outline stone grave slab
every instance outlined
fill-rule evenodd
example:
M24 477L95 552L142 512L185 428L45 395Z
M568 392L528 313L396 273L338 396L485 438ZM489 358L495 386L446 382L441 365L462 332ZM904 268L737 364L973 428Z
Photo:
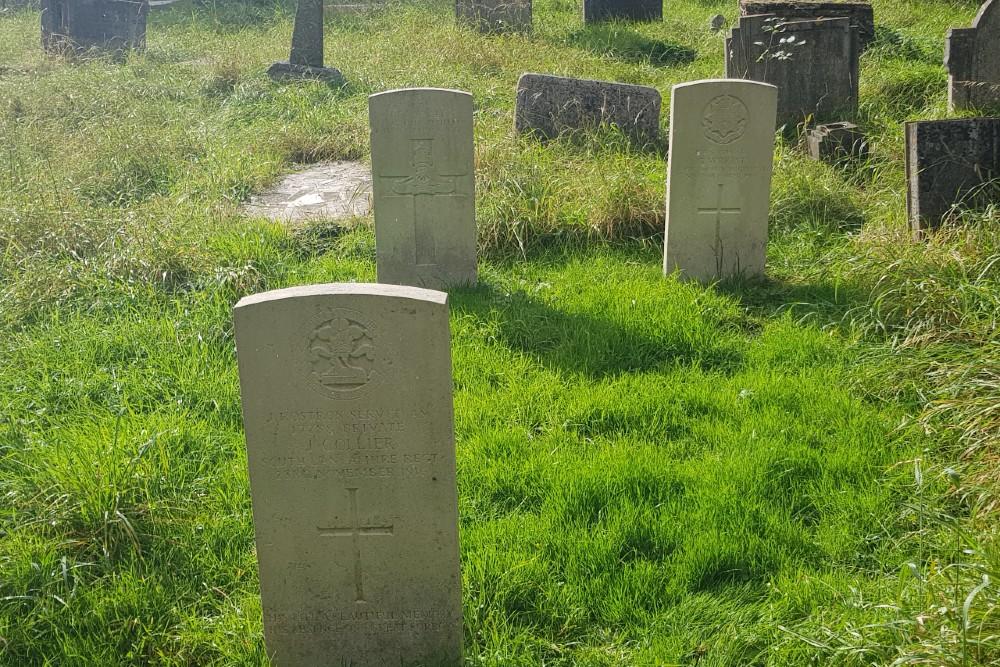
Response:
M741 16L764 15L774 15L786 21L793 20L811 20L846 17L850 19L852 26L858 30L859 42L859 49L863 52L875 37L875 24L873 7L870 2L813 2L793 0L740 0L739 7Z
M468 92L425 88L412 88L379 93L369 97L377 268L378 282L420 286L434 289L476 284L477 279L477 232L475 218L475 182L473 136L473 97Z
M525 72L519 79L516 91L515 131L519 133L532 133L543 139L552 139L567 131L577 131L597 128L603 124L614 125L639 144L656 143L659 139L660 93L655 88L622 83L588 80Z
M149 6L147 0L41 0L41 28L43 49L55 53L73 52L79 54L90 52L111 54L119 56L130 50L141 50L145 48L146 28Z
M532 27L532 0L456 0L455 8L457 21L485 34L497 34L521 32L530 32Z
M952 109L1000 108L1000 0L988 0L980 9L971 28L951 29L947 35L945 63L949 71L949 104Z
M610 20L633 21L655 21L662 20L663 14L663 0L583 0L583 19L586 24L601 22Z
M269 77L277 81L293 79L308 79L324 81L332 85L341 85L345 83L342 73L334 68L324 67L324 0L299 0L294 21L290 59L286 62L275 62L268 70Z
M289 288L246 297L235 306L234 315L266 646L276 666L379 665L460 666L463 638L450 342L447 294L412 287L360 284L331 284Z
M940 227L948 214L957 206L966 209L979 209L991 203L1000 204L1000 128L1000 118L969 118L937 121L919 121L906 123L906 171L908 187L907 197L909 221L915 238L921 238L928 231Z
M256 216L265 216L275 221L294 222L310 219L341 219L368 215L371 204L371 173L367 165L357 162L337 161L312 165L307 169L287 175L277 185L258 195L253 196L244 209L245 213Z
M817 122L854 118L858 108L859 64L859 33L848 18L784 21L773 15L740 16L738 27L734 27L726 43L726 77L746 79L773 84L779 88L778 124L795 126L807 119ZM780 40L795 38L795 46Z
M808 153L813 160L834 163L840 163L853 160L862 161L867 159L869 155L869 149L866 135L857 125L847 122L820 125L807 131L806 137Z
M764 274L768 233L769 198L773 158L775 119L778 91L774 86L750 81L728 80L703 80L675 86L672 91L664 268L666 276L679 270L681 278L708 282L735 276L752 277Z

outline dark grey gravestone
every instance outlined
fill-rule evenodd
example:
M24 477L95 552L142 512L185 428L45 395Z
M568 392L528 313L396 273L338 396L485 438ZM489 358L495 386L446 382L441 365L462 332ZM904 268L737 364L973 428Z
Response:
M814 160L835 163L857 160L862 161L868 158L869 150L866 136L854 123L842 122L823 125L810 129L807 134L807 144L809 154Z
M516 92L515 130L520 133L533 133L544 139L552 139L563 133L597 128L603 125L614 125L639 144L657 143L659 137L659 120L662 96L656 89L637 85L579 79L525 72L519 79Z
M950 29L946 40L945 63L949 71L949 104L952 109L987 108L1000 108L1000 0L988 0L981 8L971 28Z
M784 20L812 20L848 17L859 34L859 47L862 52L875 37L875 25L873 7L869 2L805 2L793 0L740 0L740 16L766 15L774 15Z
M776 85L779 89L778 124L794 126L807 120L815 122L840 118L854 118L858 108L859 44L858 31L848 18L784 21L773 15L740 16L738 27L734 27L726 41L726 77L748 79Z
M957 207L964 209L980 209L991 203L1000 203L1000 145L1000 118L970 118L951 120L910 122L906 124L906 168L908 188L907 198L910 226L917 238L941 225L949 213Z
M532 27L532 0L456 0L456 18L458 22L469 26L482 33L489 34L498 34L520 32L530 32Z
M583 0L583 18L585 23L592 23L611 20L638 21L655 21L662 20L663 14L663 0Z
M130 50L144 49L148 8L147 0L41 0L41 27L43 48L48 52L82 54L87 52L106 53L121 55Z
M294 22L291 51L289 61L275 63L268 69L268 75L274 80L297 79L315 79L342 86L344 82L343 74L337 69L324 67L324 5L323 0L299 0Z

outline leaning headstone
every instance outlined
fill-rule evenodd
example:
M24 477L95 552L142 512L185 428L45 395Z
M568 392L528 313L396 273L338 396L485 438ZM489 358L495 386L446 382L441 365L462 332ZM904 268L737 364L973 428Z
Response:
M460 665L463 641L449 324L447 294L417 288L366 284L332 284L290 288L246 297L236 305L234 315L266 646L274 665Z
M629 84L578 79L525 72L519 79L516 91L515 130L519 133L532 133L543 139L553 139L566 132L594 129L606 124L615 126L639 144L657 143L659 136L659 121L661 105L661 94L654 88Z
M583 20L587 24L611 20L634 21L655 21L662 20L663 14L663 0L583 0Z
M949 71L949 104L952 109L989 108L1000 108L1000 0L988 0L981 8L971 28L951 29L947 36L945 61Z
M667 210L664 267L665 275L679 270L681 277L706 282L729 277L754 277L764 274L768 231L769 198L772 168L777 91L774 86L755 82L730 80L703 80L675 86L672 91L667 193Z
M344 81L342 73L338 69L324 67L324 0L299 0L294 21L290 61L274 63L268 70L268 76L277 81L288 79L313 79L327 82L334 85L343 85Z
M875 38L875 24L873 7L870 2L813 2L793 0L740 0L740 16L765 15L774 15L783 20L810 20L846 17L850 19L852 25L858 30L860 51L864 51Z
M379 93L369 97L377 270L379 282L437 288L476 284L477 279L477 232L475 218L475 195L472 94L460 91L424 88L414 88Z
M530 32L532 27L532 0L456 0L456 17L459 23L465 24L482 33L489 34L498 34L520 32Z
M808 119L818 121L855 116L858 108L859 43L857 30L848 18L784 21L773 15L740 16L738 27L732 29L726 44L726 77L747 79L773 84L779 88L778 123L794 126Z
M848 161L863 161L868 158L869 152L867 137L856 124L846 122L821 125L811 129L807 133L807 146L810 157L815 160L833 163L840 163Z
M141 50L145 48L147 18L149 6L147 0L41 0L41 28L43 49L55 53L106 53L120 56L131 50Z
M916 239L922 237L924 232L941 226L947 215L958 208L976 210L991 204L1000 204L1000 118L970 118L949 120L910 122L906 124L906 168L908 188L908 211L911 228Z

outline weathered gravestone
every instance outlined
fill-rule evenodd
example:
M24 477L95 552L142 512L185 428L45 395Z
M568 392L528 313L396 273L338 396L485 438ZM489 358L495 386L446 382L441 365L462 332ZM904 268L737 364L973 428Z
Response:
M674 86L672 90L664 272L668 275L679 269L681 277L707 282L733 276L753 277L764 274L768 231L769 198L774 144L775 117L778 92L774 86L755 82L728 80L704 80Z
M520 133L532 133L544 139L552 139L567 131L577 131L597 128L604 124L613 125L640 144L657 143L659 136L659 121L661 105L661 94L654 88L628 84L561 77L526 72L519 79L516 91L515 130Z
M73 52L80 54L90 51L118 55L130 50L141 50L145 48L145 42L148 7L146 0L41 0L41 27L43 48L47 51L56 53Z
M636 21L653 21L662 20L663 14L663 0L583 0L583 19L587 24L611 20Z
M947 35L945 61L949 71L949 102L952 109L987 108L1000 108L1000 0L988 0L981 8L971 28L951 29Z
M773 84L779 88L778 123L795 126L808 118L820 121L828 119L855 117L858 105L859 43L857 30L848 18L784 21L772 15L740 16L738 27L732 29L726 44L726 77L747 79Z
M470 93L442 89L414 88L379 93L369 97L377 270L379 282L438 288L475 284L477 280L477 232L475 218L475 193L473 131L473 99Z
M854 160L862 161L868 158L869 152L867 137L856 124L845 122L821 125L810 129L807 133L807 146L810 157L815 160L836 163Z
M342 74L338 69L324 67L324 7L323 0L299 0L294 21L291 51L289 61L275 63L268 69L268 74L273 80L296 79L316 79L340 86L345 82Z
M237 304L234 314L266 645L276 667L344 665L460 665L463 641L449 323L446 294L417 288L366 284L332 284L290 288L246 297Z
M964 209L979 209L990 203L1000 204L1000 118L971 118L950 120L910 122L906 124L906 168L908 187L908 211L911 228L916 238L921 238L924 232L939 227L947 214L957 207Z
M740 16L767 15L774 15L785 21L796 20L812 20L847 17L858 31L860 51L864 51L875 38L875 26L873 6L868 2L813 2L793 0L740 0Z
M456 0L456 17L459 22L469 26L482 33L495 34L518 32L529 32L532 27L532 0Z

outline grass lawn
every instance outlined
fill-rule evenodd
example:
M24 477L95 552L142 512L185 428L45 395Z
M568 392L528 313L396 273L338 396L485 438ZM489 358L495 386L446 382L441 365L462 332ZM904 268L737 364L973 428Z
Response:
M722 75L722 35L708 30L713 13L735 18L735 1L668 0L663 23L583 27L572 1L538 0L533 36L487 38L455 27L450 3L393 3L366 16L329 18L325 59L351 82L341 91L315 83L276 86L264 74L269 63L287 57L291 27L288 7L214 6L153 11L146 53L119 65L100 60L76 64L41 54L35 11L0 13L0 648L1 665L266 665L232 327L232 306L242 295L302 283L375 280L372 220L287 227L240 215L239 204L296 165L326 159L368 159L367 95L395 87L429 86L465 89L475 94L481 286L451 295L467 663L471 665L1000 665L996 491L1000 482L1000 209L967 216L966 224L917 245L906 231L902 120L947 117L942 53L946 28L970 24L976 1L874 0L879 36L862 60L862 123L872 137L872 162L843 172L807 161L789 138L776 151L767 281L702 287L661 276L665 162L662 153L636 150L610 132L543 144L512 136L514 84L524 70L653 85L668 99L671 84Z

